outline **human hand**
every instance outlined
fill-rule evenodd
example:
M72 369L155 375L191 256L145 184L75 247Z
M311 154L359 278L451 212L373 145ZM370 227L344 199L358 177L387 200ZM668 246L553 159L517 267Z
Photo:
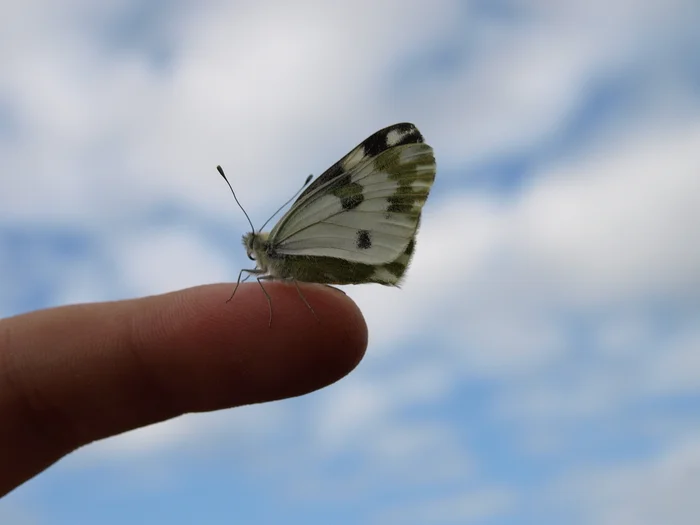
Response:
M123 301L58 307L0 320L0 496L5 495L67 454L87 443L187 413L208 411L299 396L331 384L350 372L363 357L367 342L367 328L358 307L341 292L319 285L302 285L303 292L318 317L318 321L301 300L295 286L274 282L265 284L272 297L274 317L270 328L268 304L257 283L241 285L232 303L226 304L232 284L207 285L162 295Z

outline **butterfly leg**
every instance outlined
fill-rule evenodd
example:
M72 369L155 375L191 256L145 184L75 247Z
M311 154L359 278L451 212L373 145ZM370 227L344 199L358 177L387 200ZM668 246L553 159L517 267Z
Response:
M271 327L272 317L272 312L271 297L267 292L262 284L262 280L269 280L273 279L271 276L261 275L256 278L261 288L267 299L269 308L269 322L268 327Z
M317 315L314 310L311 306L308 301L303 294L300 289L297 281L293 280L294 283L300 297L312 313L318 322L320 322L320 321Z
M239 273L236 285L231 295L227 301L226 302L228 303L232 301L239 286L241 281L242 273L246 271L245 269L242 269Z
M251 275L263 273L262 270L257 269L253 270L247 269L242 269L239 273L236 285L230 297L226 302L228 303L232 301L238 288L241 283L246 281ZM248 274L245 279L241 282L242 272L247 272Z

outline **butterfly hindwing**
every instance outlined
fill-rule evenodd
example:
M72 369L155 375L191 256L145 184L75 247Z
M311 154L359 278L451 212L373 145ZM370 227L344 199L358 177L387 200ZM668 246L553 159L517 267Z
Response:
M304 256L284 255L269 263L280 278L293 279L304 282L310 282L341 285L351 284L372 283L394 286L398 286L401 282L411 260L415 245L415 236L408 243L401 254L394 260L385 264L377 265L353 262L340 258L323 256L313 257Z

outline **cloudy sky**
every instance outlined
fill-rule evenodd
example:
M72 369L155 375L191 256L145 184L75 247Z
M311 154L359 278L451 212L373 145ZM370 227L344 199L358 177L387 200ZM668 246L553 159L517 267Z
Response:
M234 278L247 262L239 238L249 227L214 168L221 163L256 224L261 224L312 172L317 175L374 130L396 122L413 121L435 149L439 174L425 210L415 260L402 291L372 285L346 288L365 313L371 334L367 356L354 373L330 387L299 399L175 419L82 448L0 501L0 522L16 525L262 523L689 525L700 515L700 165L700 5L694 0L545 1L539 0L280 2L85 0L3 2L0 33L0 317L59 304L133 297Z

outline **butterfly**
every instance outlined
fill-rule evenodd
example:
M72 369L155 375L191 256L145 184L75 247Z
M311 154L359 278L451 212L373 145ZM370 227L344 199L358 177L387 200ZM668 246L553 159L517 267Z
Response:
M292 280L306 305L316 315L298 287L297 281L333 285L376 283L389 286L400 286L413 255L423 206L427 199L436 175L436 165L433 149L425 143L422 135L412 123L399 123L377 131L362 142L310 184L311 176L307 178L298 197L270 232L256 231L247 215L252 231L243 236L243 244L250 259L256 262L256 268L241 270L230 301L234 298L244 272L256 278L267 298L270 310L270 326L272 321L272 300L262 284L264 280ZM216 168L229 186L236 202L240 204L220 165Z

